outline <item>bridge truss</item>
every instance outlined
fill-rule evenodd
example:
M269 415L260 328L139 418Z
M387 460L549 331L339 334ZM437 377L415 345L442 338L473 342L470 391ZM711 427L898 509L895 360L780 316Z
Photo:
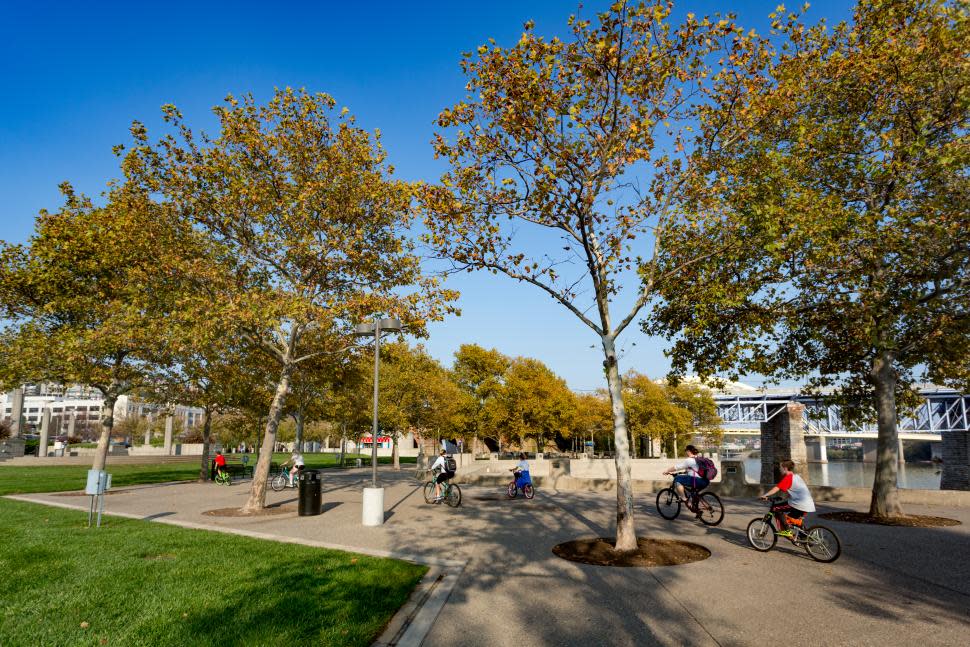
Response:
M745 431L750 428L753 434L760 430L760 423L771 419L785 408L790 401L805 404L805 420L809 433L844 436L877 434L876 421L845 421L842 412L842 407L797 394L786 395L714 395L718 413L724 426L734 431ZM970 431L970 396L948 389L921 390L922 403L908 415L899 419L898 433L935 435L951 431Z

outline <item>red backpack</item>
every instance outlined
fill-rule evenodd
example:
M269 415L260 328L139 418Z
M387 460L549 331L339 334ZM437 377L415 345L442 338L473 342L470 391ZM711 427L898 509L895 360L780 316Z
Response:
M700 477L704 478L710 481L716 477L717 473L717 469L714 464L714 463L710 458L699 456L695 456L694 459L697 464L697 471Z

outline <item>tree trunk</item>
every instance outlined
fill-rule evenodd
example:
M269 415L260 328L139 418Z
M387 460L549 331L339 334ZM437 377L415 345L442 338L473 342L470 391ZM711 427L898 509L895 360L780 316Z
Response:
M211 412L208 406L204 410L204 414L202 452L200 471L200 481L207 481L210 473L209 464L211 424Z
M870 508L870 515L877 517L890 517L903 515L897 492L898 446L897 415L895 399L896 375L893 365L894 357L893 352L883 350L874 358L870 373L875 389L878 435L876 464Z
M340 446L340 460L339 465L341 468L344 466L345 456L346 434L346 424L345 421L342 425L341 437Z
M393 465L393 469L397 470L401 470L400 461L398 437L397 431L392 434L392 445Z
M114 408L118 395L116 394L105 394L105 400L102 408L101 423L101 432L99 438L95 458L91 469L104 470L110 445L111 433L113 428Z
M246 513L255 513L265 507L265 500L266 490L276 439L276 435L289 389L289 384L294 365L288 363L283 368L270 409L256 467L254 471L250 494L246 503L242 506L242 511Z
M294 413L295 425L295 450L301 453L303 452L303 443L304 425L305 417L301 408Z
M617 478L617 530L616 543L614 547L616 551L635 551L638 547L633 515L633 499L630 456L625 409L622 394L622 383L616 358L614 343L611 337L605 335L602 339L604 352L608 386L611 402L614 427L615 459Z

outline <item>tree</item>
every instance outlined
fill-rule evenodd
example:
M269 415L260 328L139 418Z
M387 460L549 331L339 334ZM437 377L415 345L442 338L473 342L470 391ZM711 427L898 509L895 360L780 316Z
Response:
M630 436L635 448L641 439L659 439L664 447L672 453L681 450L682 444L686 444L694 432L691 413L683 407L678 406L672 402L665 388L644 375L631 371L624 377L624 383L627 394Z
M880 517L902 514L895 487L898 458L897 416L904 399L919 380L967 384L970 341L970 203L968 127L970 26L966 4L931 0L865 0L856 7L852 24L806 27L798 16L780 12L773 25L789 42L768 70L768 81L752 96L736 121L718 129L717 140L731 140L729 149L715 145L707 157L712 192L724 198L718 221L684 234L667 248L672 265L712 238L744 236L745 250L694 267L692 280L665 286L666 303L650 329L680 336L673 349L675 373L692 367L703 376L725 370L808 379L808 390L837 386L834 397L875 413L878 426L877 463L869 514ZM729 219L740 226L726 235L718 224Z
M525 438L535 439L537 453L543 451L546 438L553 439L558 435L570 436L570 422L576 413L574 397L564 381L538 360L522 357L513 359L505 375L503 383L485 408L485 415L490 421L490 426L500 430L508 440L516 439L521 449L525 450Z
M452 438L463 436L467 425L465 417L468 410L470 396L461 390L448 371L421 346L411 347L402 342L382 346L382 360L381 364L379 418L381 425L392 436L394 445L394 467L399 470L398 440L402 432L410 428L423 435L432 429L437 435Z
M503 383L505 374L512 360L495 349L487 349L474 344L462 344L455 353L455 359L452 370L458 385L473 398L467 418L470 424L470 430L473 436L473 453L477 453L479 437L493 439L499 443L498 430L489 425L484 412L489 400L495 396Z
M655 251L671 227L685 219L682 202L701 177L691 152L709 145L694 132L699 120L722 93L743 97L750 82L748 69L758 69L765 48L729 19L698 19L691 13L679 27L670 24L670 5L616 2L593 22L571 17L571 41L538 37L529 21L518 44L504 49L491 42L464 56L461 64L468 78L467 99L440 113L438 124L452 133L435 135L435 153L451 165L438 186L427 186L423 195L429 243L460 269L482 269L536 286L595 332L604 353L604 369L612 405L617 476L617 551L637 549L625 410L616 341L653 297L659 284L680 279L693 260L661 270ZM721 251L717 246L702 251L700 258L715 256ZM632 294L621 294L624 283L636 284ZM719 112L726 123L734 110L727 107ZM645 257L637 246L655 250Z
M98 388L104 397L98 448L92 468L104 469L114 422L114 406L119 396L156 382L186 340L182 323L195 315L188 303L181 303L186 277L205 264L204 249L197 246L198 236L166 208L131 186L113 186L106 195L106 205L98 207L64 183L65 205L55 213L41 212L33 235L26 246L0 243L0 307L7 322L0 341L2 381L7 386L35 380L85 384Z
M572 435L584 441L588 439L594 442L597 437L604 438L611 435L613 426L611 409L608 394L602 390L595 393L585 393L575 396L575 405L576 411L572 423Z
M264 107L249 98L228 97L225 105L213 109L221 124L218 138L194 135L175 106L164 107L164 116L175 132L152 145L143 126L136 123L132 129L135 145L125 158L125 172L159 194L234 255L237 287L218 303L245 324L249 342L265 351L277 367L274 397L268 413L261 450L245 511L254 512L262 508L276 434L295 372L320 352L339 353L341 348L306 348L307 335L318 332L333 340L354 323L378 313L400 317L414 334L422 332L424 320L443 317L446 301L455 295L438 288L435 280L421 277L419 263L405 235L411 216L412 186L393 179L379 137L357 127L346 109L336 114L333 97L288 89L278 91Z

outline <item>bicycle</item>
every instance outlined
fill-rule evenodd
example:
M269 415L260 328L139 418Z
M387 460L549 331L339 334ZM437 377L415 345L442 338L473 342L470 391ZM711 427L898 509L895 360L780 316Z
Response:
M507 493L509 498L516 498L516 497L520 488L526 499L533 499L535 495L535 491L530 477L528 482L522 484L521 487L517 485L522 473L523 472L515 472L513 480L508 484Z
M723 520L724 512L723 504L717 495L711 492L698 493L695 489L684 487L688 497L686 505L689 511L694 513L703 524L710 526L716 526ZM665 487L657 493L656 506L659 513L664 519L673 520L680 514L681 502L674 487Z
M214 482L219 485L223 485L227 486L231 485L232 481L231 475L229 474L227 470L217 470Z
M450 482L452 481L446 481L441 484L441 495L445 503L450 506L456 508L460 506L461 502L461 491L459 486ZM436 483L432 480L425 483L424 488L424 498L426 503L433 503L435 498L434 492Z
M810 557L822 563L829 563L834 561L841 555L841 544L835 532L826 526L818 525L805 529L801 519L793 519L785 515L794 536L790 538L794 545L803 547ZM762 516L751 521L747 528L747 538L752 547L761 552L766 552L772 549L776 544L778 535L777 523L774 513L770 510ZM782 500L773 496L768 502L769 506Z
M272 489L277 492L281 491L287 487L289 483L289 472L284 464L280 468L280 472L273 477L271 484ZM289 485L289 487L296 487L295 483L294 485ZM301 466L300 470L302 470Z

